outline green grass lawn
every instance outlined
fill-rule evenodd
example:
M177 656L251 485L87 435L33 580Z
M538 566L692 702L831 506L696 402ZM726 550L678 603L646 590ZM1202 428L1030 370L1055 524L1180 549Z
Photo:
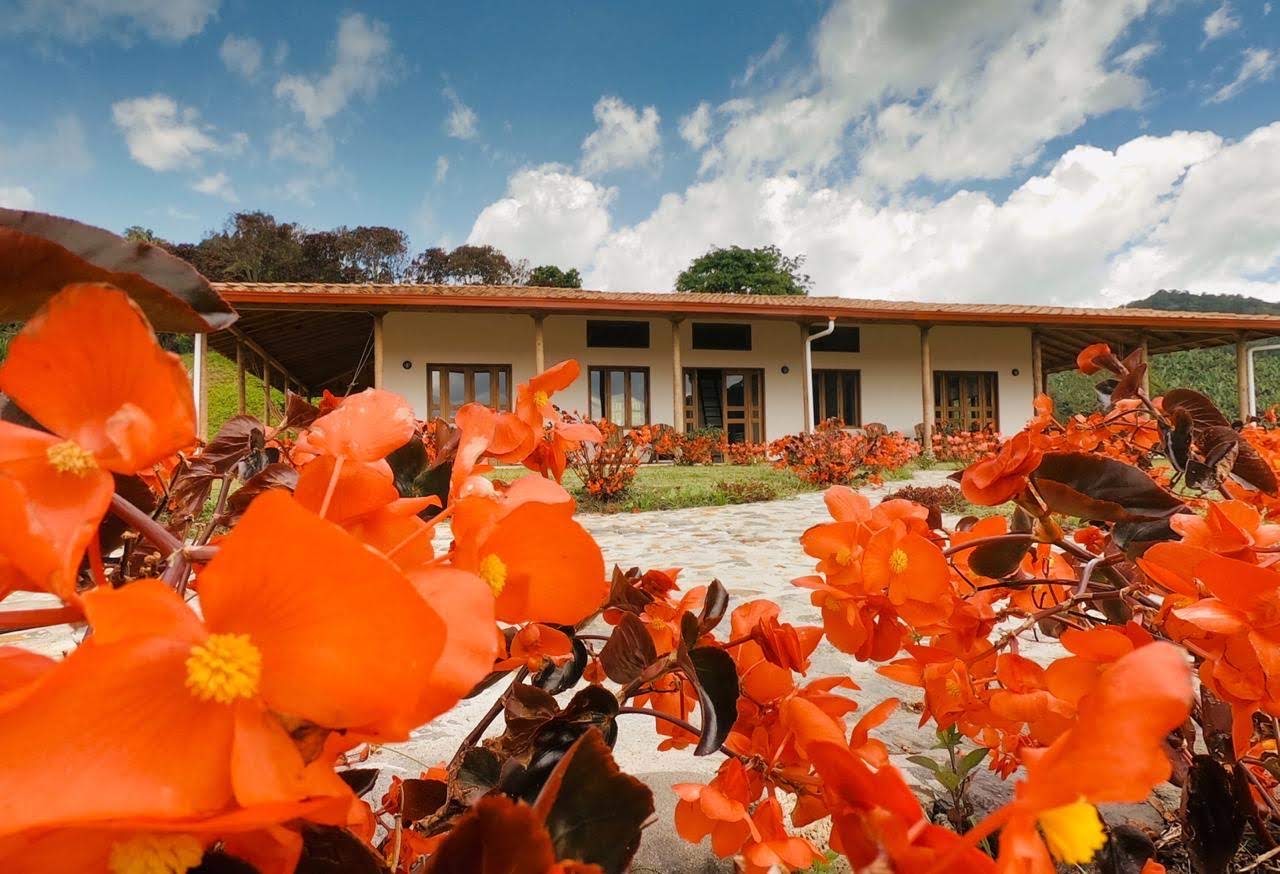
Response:
M213 436L225 421L238 413L237 383L235 362L210 349L208 355L209 382L208 401L209 437ZM261 378L248 371L246 378L246 412L261 419L263 414L263 386ZM283 410L284 394L278 387L272 390L274 416L278 419ZM193 365L193 354L185 353L180 356L190 373Z
M820 489L805 482L789 471L776 469L767 464L678 466L667 464L641 465L628 494L609 502L596 500L582 491L581 482L571 471L566 474L564 484L576 497L582 511L612 513L722 505L788 497ZM493 472L492 477L507 482L531 473L523 468L503 467Z

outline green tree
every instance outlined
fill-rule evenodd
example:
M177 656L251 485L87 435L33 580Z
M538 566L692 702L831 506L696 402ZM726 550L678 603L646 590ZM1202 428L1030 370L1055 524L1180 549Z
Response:
M715 248L697 258L676 279L676 290L690 292L727 292L772 295L807 295L812 283L810 277L801 271L806 256L786 257L777 246L770 245L751 249L734 246L727 248Z
M527 284L531 286L557 288L582 288L582 281L579 271L575 268L565 271L554 265L541 265L531 271Z
M497 285L520 284L527 274L527 265L523 262L514 263L503 253L491 245L468 245L459 246L448 252L439 247L432 247L417 255L410 264L405 274L407 281L430 284Z

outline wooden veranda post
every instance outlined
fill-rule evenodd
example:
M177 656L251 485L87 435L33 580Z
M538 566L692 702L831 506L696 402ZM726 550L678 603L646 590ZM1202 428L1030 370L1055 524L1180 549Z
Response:
M384 332L384 313L375 313L373 317L373 340L374 372L373 377L374 387L380 389L384 387L385 347Z
M1247 421L1250 415L1251 397L1248 376L1248 342L1242 337L1236 342L1236 361L1239 414L1240 421Z
M1139 345L1142 352L1142 360L1148 365L1142 376L1141 385L1142 391L1149 396L1150 394L1150 373L1149 350L1148 338L1143 334Z
M922 452L931 454L935 411L934 384L931 359L930 338L930 325L921 325L919 329L920 337L920 349L922 404Z
M544 323L545 316L541 315L533 315L534 338L534 348L535 372L540 374L546 369L545 360Z
M195 397L197 436L202 440L208 440L208 336L204 333L197 333L194 337L193 376L193 386Z
M243 415L246 411L246 385L245 356L243 344L237 340L235 345L236 353L237 381L237 395L238 413Z
M684 408L683 371L681 357L681 329L682 318L671 318L672 337L673 397L673 426L677 433L685 433L685 412Z
M1041 335L1033 330L1031 338L1032 366L1033 393L1037 396L1046 392L1045 377L1043 363L1043 352Z
M262 376L264 399L264 407L262 420L264 424L270 425L272 400L271 395L271 381L272 379L270 362L263 360Z

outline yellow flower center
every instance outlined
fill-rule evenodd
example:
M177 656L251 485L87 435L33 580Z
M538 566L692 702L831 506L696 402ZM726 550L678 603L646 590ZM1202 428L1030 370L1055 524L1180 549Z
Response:
M535 405L538 407L546 406L550 401L549 394L545 391L540 390L535 393L534 398Z
M479 575L489 586L495 597L500 596L505 587L507 576L507 565L495 554L489 554L482 559L479 566Z
M846 567L852 563L853 555L852 550L847 547L841 547L835 555L835 560L838 565Z
M902 548L897 548L891 554L889 558L889 567L892 573L897 574L901 574L907 569L909 562L907 553Z
M187 676L186 685L193 695L202 700L226 704L241 698L250 698L258 692L261 676L261 652L250 640L247 634L228 634L211 634L204 643L193 647L186 661Z
M46 451L46 456L51 466L60 473L67 473L82 477L97 469L98 463L92 454L73 441L68 440L49 446Z
M108 866L109 874L182 874L200 865L203 855L202 845L195 837L188 835L144 834L114 844L109 851Z
M1090 861L1106 842L1106 836L1102 821L1095 807L1082 798L1075 802L1045 811L1039 814L1037 819L1051 853L1060 860L1068 865L1082 865Z

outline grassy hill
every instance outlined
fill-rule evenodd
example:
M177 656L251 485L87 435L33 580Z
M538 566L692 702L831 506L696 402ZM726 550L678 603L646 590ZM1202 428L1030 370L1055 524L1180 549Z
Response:
M1150 363L1151 394L1159 395L1175 387L1193 388L1209 396L1229 418L1239 416L1234 345L1209 349L1192 350L1154 355ZM1129 303L1128 307L1168 310L1280 315L1280 305L1259 299L1235 294L1200 294L1177 290L1160 290L1145 298ZM1073 371L1050 375L1048 383L1049 392L1060 412L1067 415L1096 409L1095 379ZM1256 378L1259 410L1280 403L1280 352L1258 355Z
M208 355L209 381L208 408L210 437L216 433L221 424L238 412L236 369L235 362L210 349ZM250 372L246 377L246 412L261 418L263 414L263 385L261 379ZM277 420L283 408L284 396L280 388L272 388L273 408ZM193 356L190 352L180 354L190 374L193 364Z

